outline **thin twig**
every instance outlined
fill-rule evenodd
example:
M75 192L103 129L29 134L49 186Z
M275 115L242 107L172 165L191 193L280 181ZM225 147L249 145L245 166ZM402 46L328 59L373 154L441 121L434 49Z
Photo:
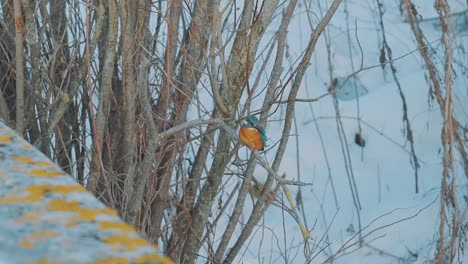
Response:
M335 94L341 90L352 77L354 77L360 73L364 71L376 68L402 59L420 50L417 48L396 58L391 61L386 61L385 63L381 63L374 65L363 67L347 76L344 80L342 84L326 93L314 98L297 98L293 101L298 102L314 102L318 101L323 98L333 94ZM428 43L425 47L429 47L433 44L440 41L439 39L433 41ZM280 101L275 101L276 104L284 104L289 102L286 100L282 100Z

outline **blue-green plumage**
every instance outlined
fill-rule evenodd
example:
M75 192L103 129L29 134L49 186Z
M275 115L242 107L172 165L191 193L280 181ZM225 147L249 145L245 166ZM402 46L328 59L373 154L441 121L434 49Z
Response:
M246 118L247 124L244 124L249 128L253 128L257 129L260 133L260 135L263 145L266 146L266 143L267 139L265 129L261 126L259 121L256 117L252 115L248 115Z

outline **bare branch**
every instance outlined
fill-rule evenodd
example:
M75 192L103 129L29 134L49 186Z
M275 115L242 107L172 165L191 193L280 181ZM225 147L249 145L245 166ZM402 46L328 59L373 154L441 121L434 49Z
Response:
M14 8L16 32L15 44L16 50L15 56L16 78L16 129L19 134L23 135L25 128L25 111L24 88L25 84L24 65L24 47L23 43L24 39L24 31L23 18L22 13L21 0L14 0Z

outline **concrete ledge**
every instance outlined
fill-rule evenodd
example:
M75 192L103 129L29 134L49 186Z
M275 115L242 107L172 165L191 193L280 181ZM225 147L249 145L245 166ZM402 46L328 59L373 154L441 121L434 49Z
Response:
M156 255L156 248L140 236L131 226L126 224L118 217L117 212L106 207L74 180L40 152L0 121L0 264L47 263L110 263L114 264L127 263L171 263L169 259Z

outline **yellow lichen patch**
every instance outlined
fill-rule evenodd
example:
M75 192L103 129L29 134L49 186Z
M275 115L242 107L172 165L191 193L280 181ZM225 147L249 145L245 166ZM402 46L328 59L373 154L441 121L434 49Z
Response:
M55 164L53 162L47 161L37 161L39 162L35 162L34 165L35 165L43 167L51 167Z
M37 192L39 191L32 189L34 190L29 190L28 194L24 196L11 196L0 198L0 204L5 204L5 203L9 204L22 203L31 203L39 201L43 198L43 193Z
M35 191L45 193L51 193L68 194L74 192L85 192L85 190L82 186L78 185L55 185L44 184L40 185L35 185L28 187L28 191Z
M30 150L28 149L33 149L34 147L28 144L21 144L22 148L25 149Z
M35 212L29 212L22 216L22 218L15 220L15 223L20 224L27 222L33 222L38 220L42 215L41 213Z
M9 135L0 135L0 144L2 144L11 143L13 139L13 137Z
M69 201L56 199L49 202L49 204L47 206L49 210L54 211L76 211L80 206L78 201Z
M42 231L36 232L31 234L31 236L30 236L32 240L37 240L41 241L48 238L53 237L58 235L58 231L54 230L44 230Z
M37 166L46 167L51 167L55 164L53 162L47 161L37 161L37 162L33 159L29 157L25 156L12 156L10 159L17 162L27 164L33 164ZM61 172L60 174L62 174Z
M160 256L156 254L149 254L138 257L136 260L136 263L150 263L167 264L172 264L173 262L167 257Z
M73 227L79 224L80 223L80 219L79 219L75 217L76 218L71 218L67 219L65 223L64 222L65 227Z
M17 162L22 163L29 164L34 163L34 160L32 158L25 156L12 156L10 159Z
M0 204L5 203L30 203L39 201L43 199L44 194L49 193L67 194L73 192L82 192L86 191L79 185L55 185L44 184L40 185L32 185L27 187L26 190L29 194L25 196L10 196L2 198L0 196Z
M29 195L25 197L22 197L24 202L35 202L39 201L43 199L45 192L46 194L46 189L41 185L31 185L33 186L29 186L25 189L29 192Z
M28 174L32 176L41 177L54 177L65 174L63 171L55 170L54 171L42 169L32 169L34 170L30 170Z
M56 199L48 203L47 208L51 211L55 211L74 212L80 220L85 221L96 221L96 216L100 214L107 215L117 216L117 212L115 210L108 208L93 209L81 207L78 201L69 201Z
M29 186L26 190L30 193L28 201L37 201L42 200L43 196L47 193L68 194L74 192L83 192L84 190L81 186L77 185L56 185L43 184L39 185L35 185Z
M10 197L0 197L0 204L7 204L22 203L31 202L27 200L28 196L13 197L9 196Z
M37 264L58 264L62 262L55 260L54 260L48 258L42 259L34 263Z
M20 243L20 246L24 248L28 249L33 247L35 243L40 243L48 240L49 238L57 236L59 234L58 231L54 230L44 230L42 231L34 232L30 234L27 238L23 239Z
M128 259L121 257L117 257L104 259L88 262L85 263L88 264L125 264L129 263L148 264L171 264L173 263L169 258L160 256L156 254L151 254L147 255L144 255L137 258L136 261L129 261Z
M78 208L80 209L76 212L78 215L78 217L86 221L92 221L96 220L96 216L101 214L102 215L106 215L117 216L117 212L115 210L108 208L95 209L85 208Z
M20 246L25 249L29 249L33 248L33 243L31 241L27 240L24 240L20 242Z
M113 229L117 229L124 232L131 232L135 231L132 226L122 222L103 221L99 223L99 228L102 230Z
M115 257L111 258L104 259L88 262L85 263L87 264L126 264L130 263L127 258L121 257Z
M103 239L105 243L106 243L114 247L115 250L120 251L122 250L127 251L134 251L139 247L151 245L147 241L142 238L138 237L130 237L126 235L117 234Z

